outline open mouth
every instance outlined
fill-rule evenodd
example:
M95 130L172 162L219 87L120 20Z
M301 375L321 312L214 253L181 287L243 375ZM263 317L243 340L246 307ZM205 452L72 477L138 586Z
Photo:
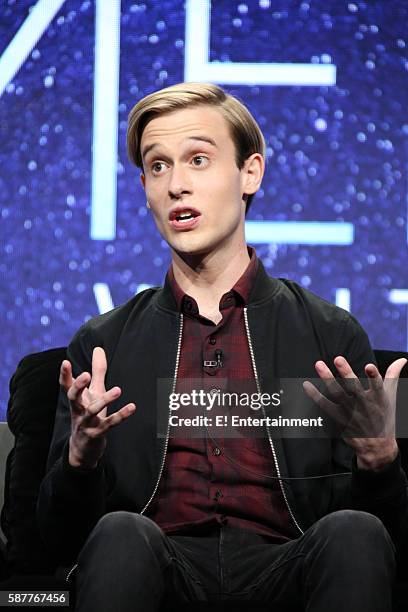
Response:
M198 215L192 212L180 212L182 213L178 213L175 215L175 219L179 222L185 222L189 221L197 216Z
M170 212L169 217L170 223L175 230L189 230L195 228L199 221L199 217L201 217L201 213L197 210L193 208L183 207L184 208L179 207Z
M170 221L175 221L179 223L186 223L194 219L200 215L199 211L193 208L189 208L185 207L186 208L177 208L170 213L169 218Z

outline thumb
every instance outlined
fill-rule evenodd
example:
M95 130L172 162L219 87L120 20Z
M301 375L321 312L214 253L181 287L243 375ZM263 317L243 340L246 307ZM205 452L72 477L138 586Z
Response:
M394 379L399 378L401 372L408 360L405 358L399 358L390 365L387 369L384 380L389 379Z
M403 368L407 362L407 358L400 358L393 362L387 369L384 379L384 388L390 400L395 403L397 391L398 382L401 372Z

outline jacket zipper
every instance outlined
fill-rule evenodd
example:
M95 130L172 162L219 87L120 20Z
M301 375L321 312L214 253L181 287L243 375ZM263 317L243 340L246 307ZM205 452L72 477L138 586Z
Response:
M70 582L70 579L72 574L76 569L78 567L78 563L75 563L69 570L65 578L65 582Z
M289 504L282 480L276 452L270 432L269 428L266 426L269 441L274 461L276 472L283 497L290 515L294 523L302 535L304 533L299 525ZM261 389L257 370L249 327L247 311L247 306L244 309L244 318L247 337L251 360L258 394L261 394ZM263 415L266 419L265 407L263 405L262 408Z
M160 470L156 484L152 493L149 499L144 507L140 512L140 514L144 514L154 497L157 491L160 482L164 467L167 451L169 439L170 431L170 407L169 409L169 416L166 437L164 452ZM180 322L176 361L173 381L172 388L172 393L175 393L179 365L180 359L182 335L183 331L183 314L180 314ZM74 572L78 565L76 562L69 570L64 581L69 582L72 574Z
M163 457L159 473L156 484L152 493L149 499L144 507L140 512L140 514L144 514L154 497L158 489L159 485L162 475L166 458L168 446L170 431L170 417L171 413L170 408L170 402L169 405L169 416L167 428L165 445L164 450ZM173 382L172 387L172 393L175 394L180 359L183 328L183 315L181 312L180 317L180 321L178 342L176 360Z

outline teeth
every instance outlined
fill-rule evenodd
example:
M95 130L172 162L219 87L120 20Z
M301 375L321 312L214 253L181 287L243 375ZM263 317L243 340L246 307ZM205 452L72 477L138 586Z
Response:
M191 213L185 212L187 213L181 213L175 217L179 221L187 220L193 218L193 217L192 213Z

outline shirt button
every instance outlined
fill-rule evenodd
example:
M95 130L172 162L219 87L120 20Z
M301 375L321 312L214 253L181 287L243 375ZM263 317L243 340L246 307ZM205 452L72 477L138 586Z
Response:
M222 497L223 497L222 491L218 489L218 491L217 489L214 496L214 500L217 501Z
M217 447L213 449L213 453L215 456L219 456L221 454L221 450Z
M216 338L212 337L210 337L209 342L211 345L215 345L216 343Z

